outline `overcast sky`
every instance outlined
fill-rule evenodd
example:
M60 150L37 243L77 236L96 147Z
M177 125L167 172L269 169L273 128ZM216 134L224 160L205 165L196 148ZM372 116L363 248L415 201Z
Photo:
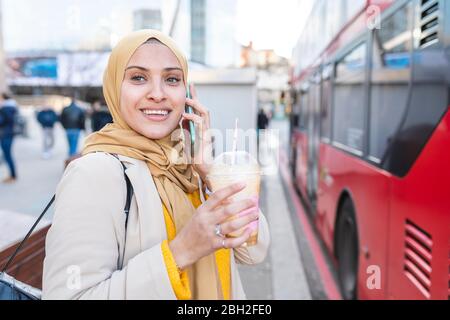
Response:
M255 49L274 49L279 54L286 57L290 57L294 46L298 38L315 0L239 0L237 9L238 31L238 41L246 45L252 39Z
M77 43L81 35L89 34L89 30L83 30L83 26L100 25L110 18L105 11L105 18L98 11L98 7L107 6L120 15L121 8L130 5L127 0L99 0L91 1L92 10L83 13L83 23L78 25L79 30L70 27L78 21L68 21L67 16L73 16L72 12L76 6L77 0L63 0L59 1L49 0L2 0L3 11L8 10L8 14L3 13L3 23L4 45L6 50L20 50L31 47L33 43L45 42L55 48L59 45L65 48L69 46L65 43L60 43L62 38L71 43ZM247 44L251 39L256 49L275 49L277 53L289 58L305 21L315 0L237 0L237 22L236 39L243 44ZM151 4L152 0L133 0L134 5ZM52 21L48 21L48 10L51 10ZM18 21L17 16L29 18ZM32 30L41 30L39 34L35 34ZM59 24L62 28L53 28ZM212 0L216 1L227 1L225 0Z

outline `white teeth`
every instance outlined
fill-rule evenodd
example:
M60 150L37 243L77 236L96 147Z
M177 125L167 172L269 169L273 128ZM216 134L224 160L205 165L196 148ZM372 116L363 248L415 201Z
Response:
M143 112L143 113L147 115L167 115L168 113L168 111L166 110L150 110L146 109L141 111Z

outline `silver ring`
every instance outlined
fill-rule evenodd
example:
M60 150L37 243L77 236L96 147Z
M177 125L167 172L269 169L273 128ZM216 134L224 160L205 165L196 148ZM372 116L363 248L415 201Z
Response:
M221 230L221 228L220 224L216 224L215 227L215 235L220 237L222 238L226 237L222 234Z

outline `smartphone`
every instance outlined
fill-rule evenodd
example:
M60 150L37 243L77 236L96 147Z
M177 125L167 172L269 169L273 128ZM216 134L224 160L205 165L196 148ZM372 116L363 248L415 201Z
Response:
M192 158L194 154L194 148L196 137L195 126L193 121L188 120L188 129L190 134L191 152L191 153ZM192 107L186 104L185 107L185 112L191 114L195 113L194 112ZM187 88L186 97L190 99L192 98L190 91L190 86L188 83Z

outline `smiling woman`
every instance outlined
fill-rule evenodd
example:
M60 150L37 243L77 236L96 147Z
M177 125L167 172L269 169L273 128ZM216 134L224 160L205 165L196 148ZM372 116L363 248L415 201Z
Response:
M121 40L112 52L104 76L103 87L104 95L114 121L87 138L82 157L70 163L57 189L54 219L46 240L46 257L44 262L43 299L241 299L245 298L236 263L253 264L261 262L266 257L269 241L268 226L255 198L232 202L228 199L244 188L243 184L232 185L214 193L205 201L202 190L210 166L194 159L195 166L189 163L185 150L183 132L177 129L185 119L198 124L201 142L208 146L209 112L198 100L195 88L191 87L192 99L186 99L188 68L186 59L172 39L155 30L142 30L133 33ZM259 220L259 243L251 247L243 246L252 232L250 226ZM127 217L123 212L129 194L124 180L123 169L134 193ZM195 156L204 159L210 157L211 148L201 147ZM242 236L233 239L223 236L245 228ZM185 103L193 108L197 114L184 114ZM229 217L237 215L231 222Z
M165 137L176 128L184 111L185 97L185 88L183 76L183 70L174 53L165 45L154 39L150 39L137 49L129 61L125 71L124 81L122 82L120 106L124 119L134 130L151 139L159 139Z

